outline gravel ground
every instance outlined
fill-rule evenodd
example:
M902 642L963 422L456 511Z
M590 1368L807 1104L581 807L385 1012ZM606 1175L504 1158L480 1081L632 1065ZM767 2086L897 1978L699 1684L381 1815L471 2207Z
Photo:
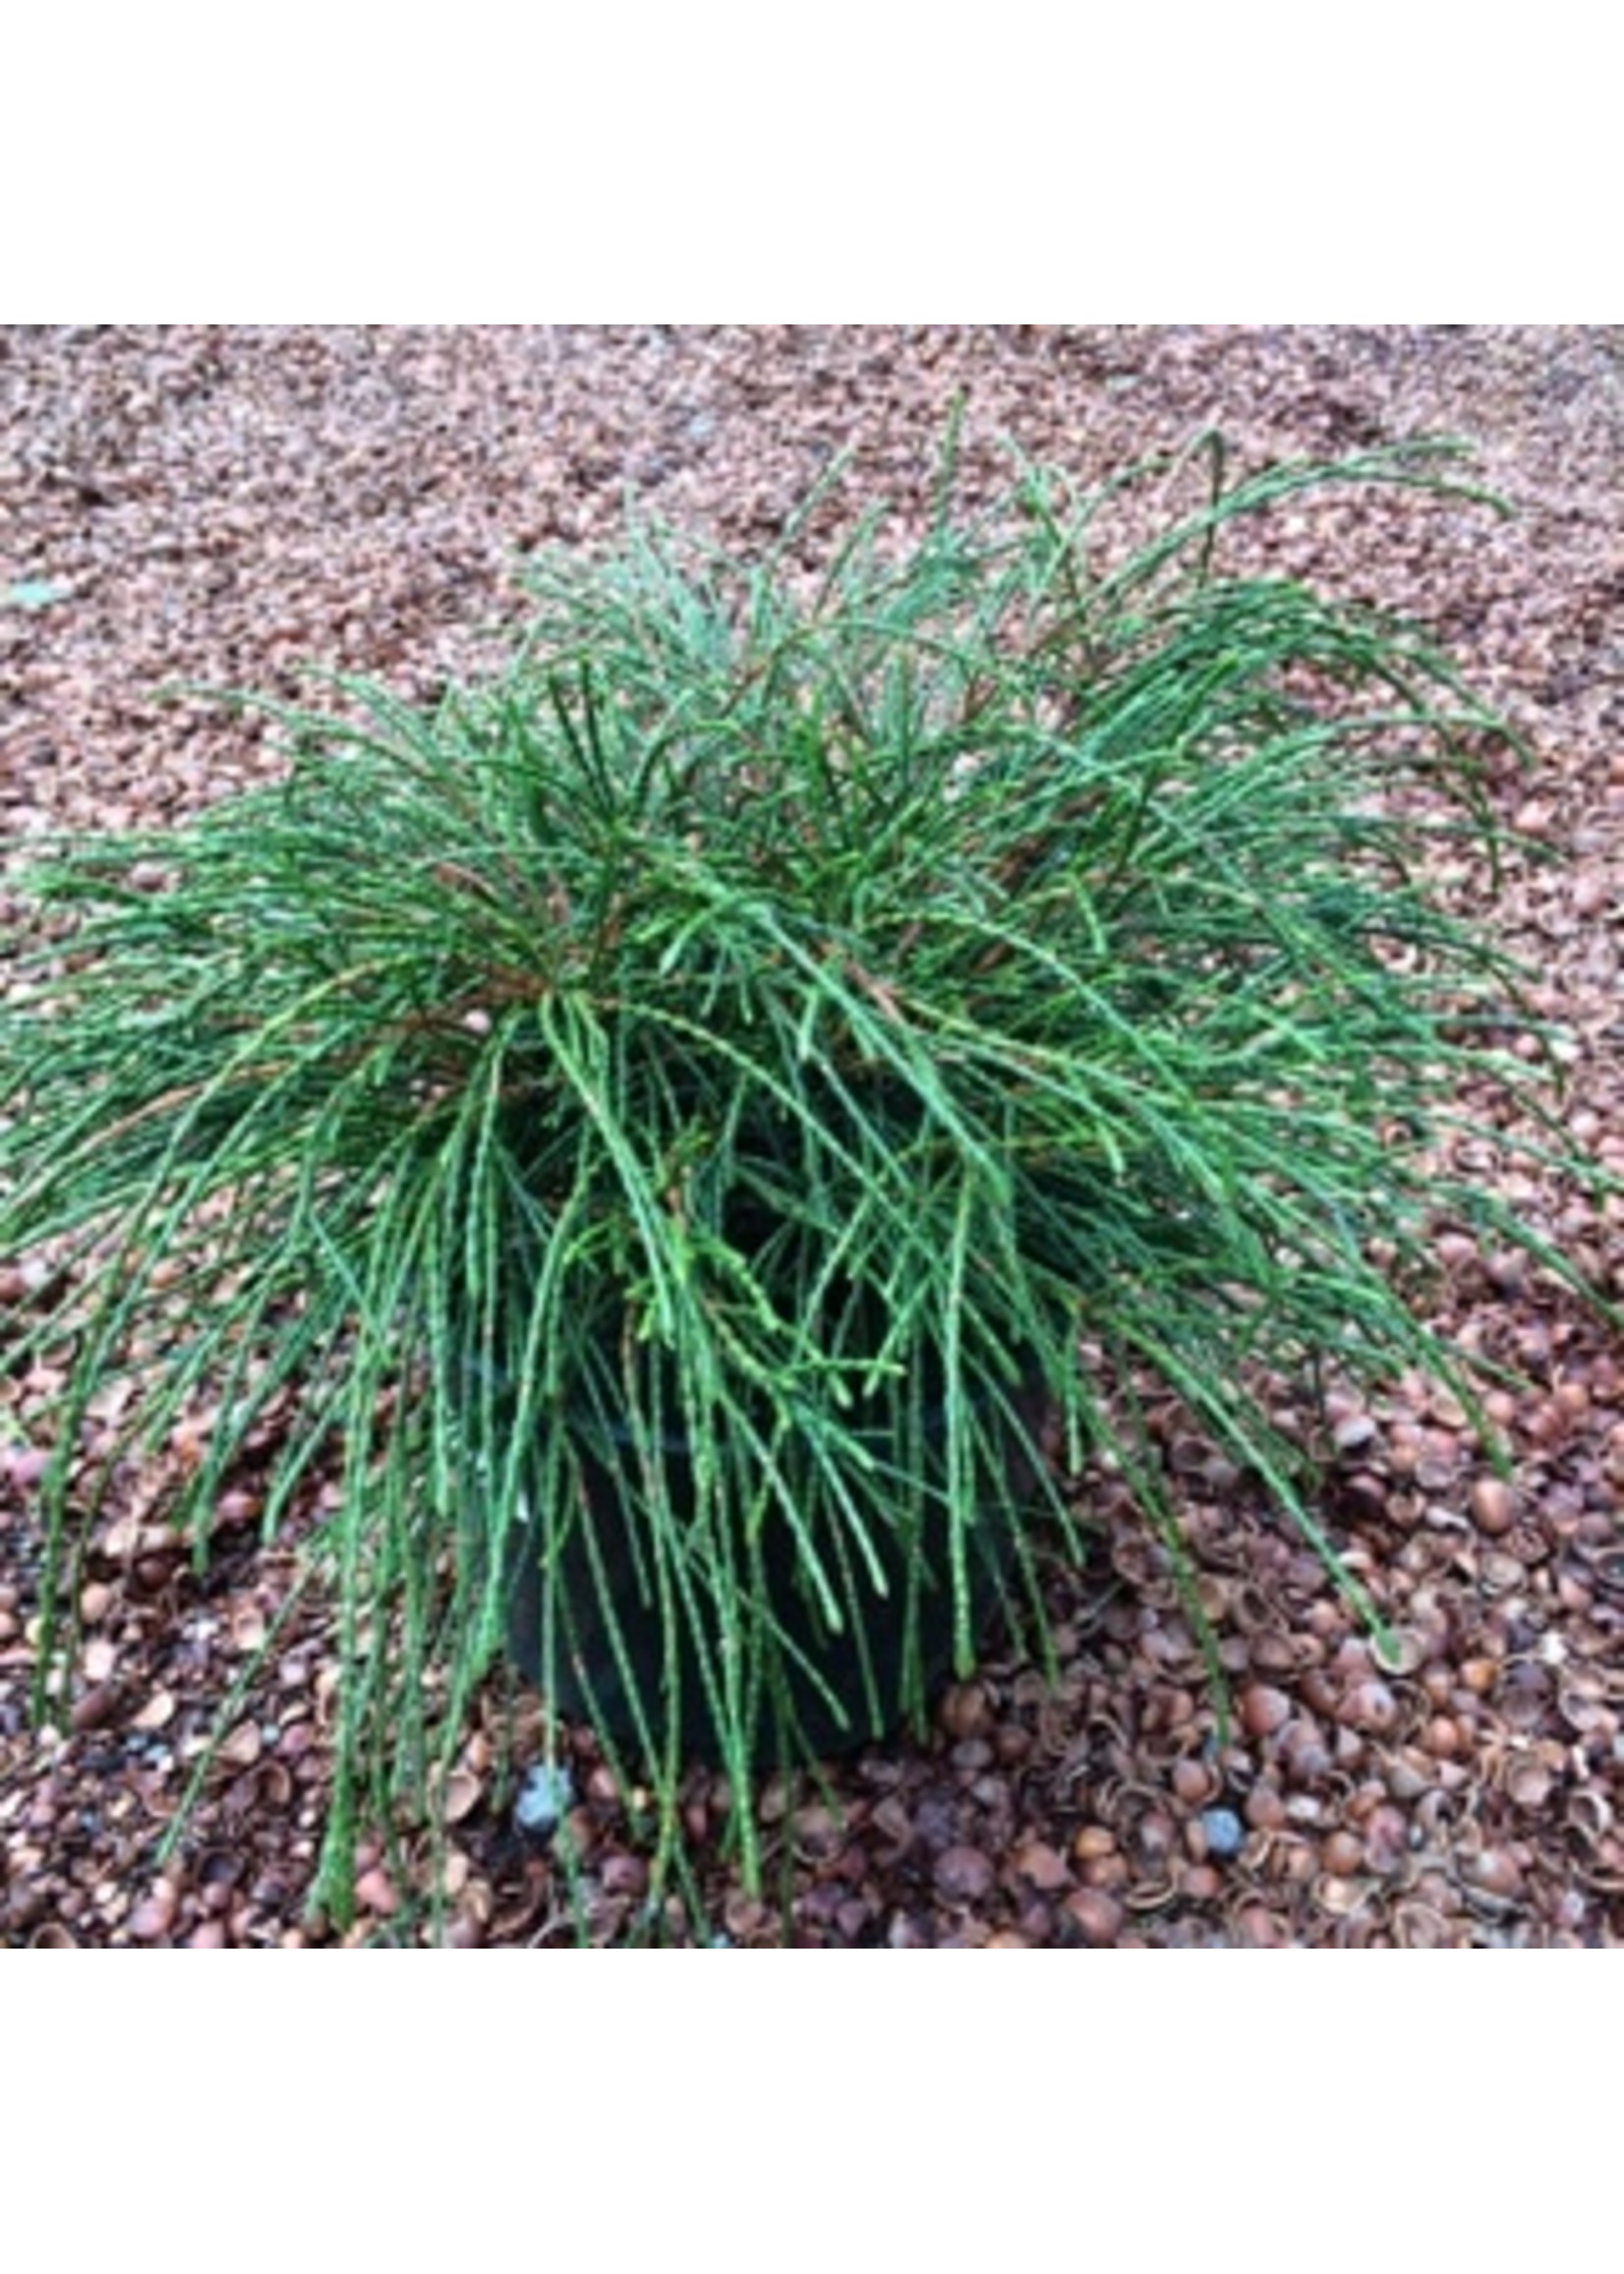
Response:
M1001 435L1085 479L1217 424L1246 464L1439 432L1469 437L1514 519L1383 494L1287 519L1266 561L1422 616L1531 737L1536 765L1494 785L1506 816L1557 856L1460 887L1537 969L1536 1002L1564 1028L1573 1142L1622 1172L1619 839L1624 816L1624 560L1619 531L1624 328L405 328L16 327L0 332L0 803L7 845L57 823L110 827L182 814L272 764L255 722L152 692L174 682L295 691L308 665L363 671L418 694L476 667L523 605L511 571L522 549L612 532L627 495L733 543L763 544L836 449L854 452L840 504L880 494L919 510L949 404L962 394L967 483L999 473ZM1169 1573L1109 1476L1074 1481L1094 1534L1086 1568L1052 1574L1062 1676L1052 1691L1010 1641L944 1700L935 1731L759 1796L772 1867L766 1899L746 1898L715 1855L727 1793L696 1775L687 1812L714 1928L742 1946L1610 1945L1624 1943L1624 1395L1617 1343L1522 1257L1482 1253L1441 1229L1436 1320L1452 1335L1516 1363L1527 1386L1493 1397L1515 1469L1498 1479L1452 1399L1420 1379L1330 1411L1325 1519L1399 1634L1395 1662L1378 1665L1315 1560L1173 1411L1159 1417L1237 1709L1224 1743ZM69 1733L30 1730L32 1410L47 1382L16 1370L0 1380L0 1922L12 1944L319 1945L342 1938L304 1912L322 1802L332 1683L323 1604L307 1599L261 1656L292 1568L226 1496L212 1570L195 1574L160 1523L179 1441L110 1515L87 1564ZM494 1689L449 1790L448 1939L495 1946L568 1942L576 1930L551 1848L515 1828ZM645 1917L646 1865L609 1782L582 1740L570 1765L582 1910L592 1940L687 1929ZM1486 1142L1477 1166L1616 1293L1624 1216L1513 1168ZM362 1852L352 1940L398 1934L405 1864ZM162 1872L154 1853L216 1717L246 1673L185 1843ZM0 1305L27 1308L27 1260L0 1258ZM516 1758L536 1742L540 1708L521 1704Z

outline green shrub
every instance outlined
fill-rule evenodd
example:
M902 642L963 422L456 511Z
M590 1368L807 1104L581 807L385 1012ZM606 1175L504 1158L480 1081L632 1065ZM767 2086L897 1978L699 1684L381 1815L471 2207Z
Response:
M920 1712L935 1662L911 1614L894 1662L876 1647L883 1598L952 1597L955 1662L970 1662L981 1566L1040 1610L1031 1542L1065 1507L1031 1486L1034 1384L1063 1416L1071 1460L1110 1453L1165 1539L1178 1531L1140 1418L1147 1384L1175 1394L1341 1572L1262 1386L1280 1375L1460 1371L1411 1303L1440 1215L1527 1240L1486 1190L1440 1180L1433 1148L1471 1081L1534 1079L1494 1043L1515 1020L1502 960L1443 908L1427 865L1436 840L1487 840L1470 753L1494 723L1415 630L1283 580L1219 576L1226 526L1329 481L1448 488L1445 461L1418 448L1262 474L1188 511L1112 570L1093 566L1098 531L1151 471L1079 500L1030 469L985 516L941 507L911 549L865 522L813 579L638 528L613 559L537 564L535 622L502 675L422 710L347 681L329 711L281 709L287 778L166 833L62 843L35 866L3 1022L0 1253L49 1250L57 1276L12 1343L64 1366L46 1508L45 1672L104 1482L81 1456L90 1401L127 1376L117 1457L137 1460L204 1409L210 1431L173 1516L204 1545L218 1495L247 1473L260 1481L268 1537L336 1474L342 1499L307 1536L339 1605L343 1667L324 1886L341 1907L354 1824L421 1804L499 1646L517 1569L535 1579L537 1662L561 1682L595 1622L621 1713L606 1734L660 1793L668 1852L681 1756L699 1728L742 1787L756 1765ZM857 1654L855 1692L801 1664L807 1635L839 1629ZM652 1611L658 1678L631 1662L638 1600ZM788 1560L804 1618L798 1628L765 1576Z

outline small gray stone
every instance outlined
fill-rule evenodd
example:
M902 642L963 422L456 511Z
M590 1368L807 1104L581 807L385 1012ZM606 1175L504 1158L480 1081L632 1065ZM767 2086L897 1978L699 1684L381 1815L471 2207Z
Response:
M519 1832L532 1838L545 1839L553 1833L574 1801L574 1789L567 1768L539 1762L528 1770L514 1805L514 1825Z
M1230 1808L1212 1807L1202 1813L1200 1820L1209 1855L1216 1860L1228 1860L1239 1853L1245 1841L1245 1830L1239 1818Z

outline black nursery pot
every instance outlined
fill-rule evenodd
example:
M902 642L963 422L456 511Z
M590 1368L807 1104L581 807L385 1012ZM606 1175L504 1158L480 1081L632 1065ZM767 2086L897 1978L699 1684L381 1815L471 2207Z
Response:
M796 1541L787 1523L770 1521L764 1532L761 1594L788 1648L773 1648L783 1694L775 1701L763 1688L753 1729L755 1756L767 1763L792 1751L826 1758L883 1736L899 1723L911 1622L926 1691L941 1685L952 1667L955 1621L946 1509L928 1527L913 1564L898 1537L883 1534L873 1542L888 1588L883 1596L862 1582L860 1643L848 1617L841 1632L831 1631L816 1598L798 1574ZM630 1432L596 1456L586 1429L578 1431L577 1456L591 1521L575 1523L556 1550L554 1631L550 1684L544 1647L545 1580L536 1543L521 1529L506 1555L506 1643L511 1661L569 1719L591 1721L633 1757L645 1749L633 1701L640 1697L656 1751L669 1736L670 1706L664 1684L667 1643L640 1574L647 1569L634 1538L638 1515L620 1487L616 1455L630 1456ZM972 1623L981 1632L1006 1592L1016 1558L1011 1508L1036 1490L1041 1428L1049 1404L1039 1375L1027 1372L992 1434L1004 1464L1004 1487L969 1530L967 1562ZM723 1751L686 1626L679 1633L679 1748L686 1759L716 1762ZM679 1523L694 1507L694 1461L687 1439L667 1435L661 1444L667 1497ZM946 1414L927 1408L919 1434L928 1477L938 1482L946 1469ZM896 1458L882 1431L865 1433L877 1459ZM796 1660L799 1653L817 1668L822 1687Z

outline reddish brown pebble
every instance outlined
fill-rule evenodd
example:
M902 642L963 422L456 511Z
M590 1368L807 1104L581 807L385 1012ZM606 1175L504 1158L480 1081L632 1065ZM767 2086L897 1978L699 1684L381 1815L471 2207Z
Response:
M602 1865L601 1882L606 1895L637 1897L646 1891L648 1880L647 1866L640 1857L620 1851L609 1856Z
M1515 1858L1506 1848L1488 1847L1469 1859L1465 1868L1468 1881L1480 1892L1496 1898L1510 1898L1520 1891L1523 1874Z
M1318 1907L1332 1918L1340 1919L1349 1917L1361 1907L1363 1894L1357 1882L1326 1873L1316 1883L1314 1893Z
M1035 1837L1024 1841L1015 1856L1015 1868L1035 1889L1043 1893L1053 1893L1069 1883L1071 1876L1065 1861L1052 1845Z
M1344 1878L1350 1877L1359 1870L1363 1859L1363 1843L1353 1833L1343 1830L1334 1833L1326 1839L1322 1853L1323 1864L1328 1873Z
M1184 1757L1174 1765L1170 1780L1176 1796L1188 1805L1195 1806L1212 1797L1218 1787L1217 1776L1209 1763L1190 1757Z
M1279 1829L1286 1819L1286 1809L1283 1795L1275 1786L1260 1783L1247 1795L1242 1811L1248 1826L1254 1830L1271 1831Z
M946 1732L957 1742L987 1734L994 1718L984 1685L974 1682L951 1685L942 1699L939 1718Z
M355 1898L363 1908L380 1916L391 1916L400 1906L400 1897L391 1880L382 1868L376 1867L361 1874L355 1884Z
M86 1692L74 1705L71 1716L71 1725L76 1733L84 1733L102 1727L117 1715L121 1701L121 1693L117 1683L103 1683Z
M168 1883L160 1880L147 1895L131 1910L126 1928L134 1941L147 1943L158 1941L168 1934L173 1925L177 1907L176 1890Z
M1367 1869L1384 1874L1395 1871L1408 1853L1409 1824L1403 1812L1384 1803L1373 1810L1365 1827L1364 1861Z
M1247 1734L1255 1739L1274 1733L1285 1724L1292 1713L1291 1699L1281 1690L1265 1684L1251 1684L1242 1692L1239 1702L1240 1720Z
M1090 1888L1077 1891L1066 1898L1063 1909L1073 1928L1074 1937L1089 1947L1105 1949L1114 1945L1121 1930L1124 1915L1122 1905L1102 1890Z
M277 1751L286 1761L297 1761L305 1756L317 1742L317 1731L310 1720L297 1720L289 1723L281 1729L277 1742Z
M29 1489L39 1483L49 1466L50 1454L41 1448L27 1446L21 1448L7 1447L3 1456L6 1471L13 1485L22 1489Z
M952 1902L974 1902L986 1896L994 1885L996 1876L991 1860L980 1850L969 1845L956 1844L948 1848L937 1858L933 1877L938 1894Z
M873 1915L872 1906L862 1896L851 1896L840 1903L835 1914L837 1927L848 1943L855 1943L859 1936L865 1934L871 1923Z
M769 1913L766 1905L761 1899L735 1892L727 1896L724 1906L724 1924L729 1936L736 1942L746 1942L762 1933L769 1923Z
M825 1858L834 1853L841 1843L842 1834L840 1823L827 1807L819 1803L798 1810L791 1819L795 1847L804 1856L814 1859Z
M1081 1867L1081 1876L1085 1884L1102 1890L1117 1891L1127 1887L1132 1876L1127 1860L1122 1854L1113 1852L1095 1857Z
M1505 1773L1505 1788L1513 1803L1520 1808L1537 1809L1542 1806L1549 1796L1553 1779L1549 1770L1537 1759L1524 1759L1512 1763Z
M1600 912L1608 904L1614 890L1611 878L1603 871L1590 870L1578 878L1573 888L1571 899L1575 913L1584 917L1591 917Z
M1349 1727L1384 1735L1395 1726L1399 1718L1398 1700L1385 1682L1373 1677L1354 1684L1343 1703L1338 1718Z
M1248 1946L1259 1948L1284 1948L1290 1941L1289 1927L1260 1903L1247 1906L1237 1915L1236 1924L1240 1939Z
M1516 1494L1508 1484L1495 1476L1478 1479L1472 1486L1469 1497L1473 1516L1480 1531L1496 1538L1509 1531L1515 1523L1517 1514Z

